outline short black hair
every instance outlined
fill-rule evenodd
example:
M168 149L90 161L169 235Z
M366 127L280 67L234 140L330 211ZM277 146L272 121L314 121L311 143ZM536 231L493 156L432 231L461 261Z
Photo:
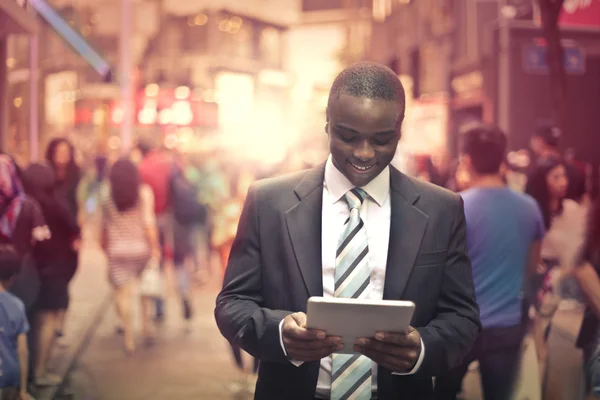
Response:
M386 100L396 102L400 109L402 118L404 116L406 100L404 88L398 77L392 70L385 66L377 63L369 62L361 62L352 65L341 72L334 81L330 90L328 101L328 107L339 98L340 94L346 93L352 96Z
M4 282L8 281L12 278L20 273L21 267L21 259L16 251L13 246L5 244L0 244L0 281Z
M154 150L155 147L151 141L147 139L140 139L137 144L137 147L141 153L143 157L144 157Z
M505 158L505 154L507 149L507 138L503 131L494 126L478 123L466 127L461 133L461 149L462 153L470 157L473 167L478 174L485 175L494 174L498 173Z
M545 144L551 147L557 148L559 147L562 134L561 130L558 127L550 125L543 125L545 126L540 126L534 134L534 137L537 137L543 140Z

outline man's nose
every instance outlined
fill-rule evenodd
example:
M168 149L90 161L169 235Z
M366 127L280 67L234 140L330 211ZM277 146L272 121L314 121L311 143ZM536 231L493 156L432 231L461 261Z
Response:
M375 157L375 153L371 145L366 141L365 141L361 143L360 143L354 152L354 156L358 159L362 161L368 161Z

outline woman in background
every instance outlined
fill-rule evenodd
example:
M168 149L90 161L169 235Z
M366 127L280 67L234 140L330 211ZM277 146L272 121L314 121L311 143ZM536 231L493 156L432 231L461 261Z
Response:
M542 242L541 255L542 265L540 265L538 277L530 289L530 301L535 305L536 313L533 323L533 334L540 363L541 375L544 376L547 362L547 340L549 336L552 319L559 306L577 302L578 292L572 273L580 250L584 240L586 224L586 210L576 202L566 198L568 183L566 167L560 160L551 159L538 165L530 177L526 187L526 193L532 196L539 204L546 228L546 234ZM565 382L570 381L570 377L563 377Z
M586 300L587 307L577 343L578 347L582 348L584 352L584 369L586 373L587 390L589 394L588 400L600 400L600 196L595 201L589 222L585 246L580 259L574 273L576 279Z
M27 193L38 202L51 233L50 238L39 244L36 254L36 264L40 278L40 293L35 307L36 311L36 346L35 379L36 384L40 386L55 385L61 382L61 378L48 373L47 366L56 338L56 332L60 331L64 310L68 308L69 300L68 285L74 275L77 257L76 243L79 239L80 233L76 218L70 213L69 208L65 200L56 190L56 179L53 170L48 165L33 163L23 172Z
M79 209L77 195L78 186L81 179L81 172L79 167L75 161L75 150L73 145L65 138L56 138L49 143L46 153L46 160L54 171L55 181L55 189L60 197L64 200L72 217L79 221ZM65 269L72 271L69 281L73 277L77 269L80 244L80 236L73 243L73 252L70 253L71 257L66 261ZM56 333L57 337L62 337L64 333L65 318L67 309L59 311L59 321L58 328Z
M160 260L160 248L154 208L154 198L152 190L141 182L137 167L128 159L121 159L112 166L109 176L109 187L100 194L100 206L101 212L100 223L102 231L101 238L101 245L107 255L108 263L108 278L113 288L117 312L121 320L123 328L125 351L130 355L134 353L136 347L134 331L132 299L139 285L141 275L152 256ZM151 298L142 297L142 324L143 334L146 339L151 339L153 335L150 319Z

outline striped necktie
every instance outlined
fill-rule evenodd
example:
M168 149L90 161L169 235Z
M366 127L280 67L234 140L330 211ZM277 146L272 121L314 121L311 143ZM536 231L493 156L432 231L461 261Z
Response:
M336 255L335 282L335 297L352 298L359 298L365 294L370 281L370 271L368 263L368 244L366 228L360 216L360 209L366 197L366 193L362 189L354 188L344 196L350 208L350 217L346 220ZM334 354L332 361L332 371L331 400L365 400L371 398L371 375L372 361L366 357L358 354L351 355L341 354ZM346 346L352 346L354 343L345 343Z

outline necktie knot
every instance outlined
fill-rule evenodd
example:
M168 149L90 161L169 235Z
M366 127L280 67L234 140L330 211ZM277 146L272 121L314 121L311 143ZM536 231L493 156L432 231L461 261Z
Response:
M345 198L351 210L354 209L360 209L367 195L363 189L359 188L355 188L346 193Z

